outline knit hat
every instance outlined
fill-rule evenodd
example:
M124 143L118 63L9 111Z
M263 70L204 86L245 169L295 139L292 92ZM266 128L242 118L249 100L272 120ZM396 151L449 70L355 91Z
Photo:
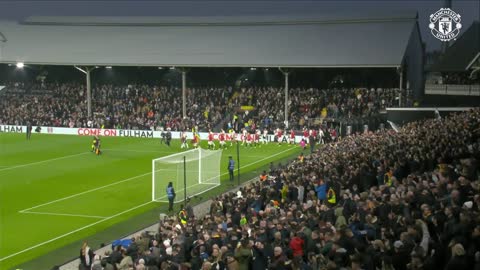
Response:
M468 209L471 209L473 205L473 202L472 201L468 201L464 203L463 206Z
M163 241L163 245L167 248L170 247L170 240L168 239Z

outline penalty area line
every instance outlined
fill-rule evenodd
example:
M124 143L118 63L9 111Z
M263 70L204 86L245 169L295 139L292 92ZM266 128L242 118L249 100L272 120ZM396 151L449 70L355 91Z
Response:
M24 212L28 211L32 209L39 208L39 207L51 204L61 201L76 197L85 194L92 192L112 186L135 179L141 177L151 174L151 172L147 172L149 173L146 173L135 176L125 179L109 184L92 189L69 196L52 201L42 204L38 205L25 209L18 211L20 212Z
M101 223L136 209L147 205L154 202L150 201L140 205L121 212L107 218L105 218L90 224L77 229L59 236L43 242L30 247L2 258L0 258L0 262L26 252L37 248L65 237L73 234ZM289 151L296 148L291 148L286 150L285 150L269 156L263 159L248 164L241 167L244 168L260 162L262 161ZM35 208L40 206L35 207L23 210L21 211L25 212L31 209ZM133 177L136 178L145 175L151 174L151 172L139 176ZM80 195L78 194L69 197L74 197ZM132 178L123 180L124 181L131 180ZM84 192L81 194L93 191L93 190ZM61 199L56 201L59 201L67 198ZM96 190L104 187L101 187L94 190ZM110 184L109 186L114 185ZM50 202L49 204L54 202Z
M106 148L102 150L104 151L121 152L125 152L142 153L171 153L173 154L178 152L170 151L165 151L145 150L141 150L125 149L107 148Z
M25 167L35 165L49 162L57 160L66 159L72 157L83 155L90 153L92 152L84 152L82 153L76 154L59 157L57 158L49 159L41 161L29 163L19 165L15 165L10 167L4 168L0 168L0 171L4 171L13 169Z
M28 248L15 253L14 253L2 258L0 258L0 262L26 252L47 244L75 233L96 225L121 215L128 212L132 211L136 209L152 203L152 201L150 201L140 205L126 210L109 217L100 220L72 231L51 239L35 245Z
M109 217L101 216L88 215L74 214L59 213L49 212L45 212L27 211L19 211L19 213L26 214L34 214L43 215L60 216L79 217L86 218L105 219Z

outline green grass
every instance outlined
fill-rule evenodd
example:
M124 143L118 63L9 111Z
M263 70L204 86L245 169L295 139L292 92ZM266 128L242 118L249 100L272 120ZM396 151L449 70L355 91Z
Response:
M147 213L164 211L166 204L151 202L151 159L179 152L179 142L175 140L170 148L160 144L156 139L109 137L102 138L103 155L97 156L89 152L91 137L33 134L32 141L26 141L24 134L0 133L0 269L10 269L80 240L93 238L97 235L124 222L129 222ZM270 144L255 148L240 147L240 162L242 178L257 176L260 170L271 162L298 154L301 150L295 146ZM222 186L205 194L201 197L206 198L227 189L228 184L226 171L228 156L236 157L236 146L223 151L221 167L222 179ZM51 266L65 262L53 257L48 262ZM110 240L123 236L110 231ZM77 257L78 248L70 257ZM206 142L202 141L202 146L206 149Z

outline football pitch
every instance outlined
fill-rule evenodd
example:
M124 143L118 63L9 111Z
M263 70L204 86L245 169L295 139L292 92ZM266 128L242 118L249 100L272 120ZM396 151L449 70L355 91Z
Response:
M90 151L92 136L81 136L33 134L31 140L27 141L24 134L0 133L0 269L9 269L69 244L91 237L120 222L133 219L137 216L148 211L166 212L166 203L151 202L152 192L152 159L180 152L180 143L174 139L170 148L161 143L159 139L108 137L102 137L103 155L97 156ZM270 144L255 148L240 146L240 174L260 175L259 170L272 162L294 156L301 152L299 146ZM226 189L228 185L227 158L231 155L236 159L236 145L223 151L221 162L221 186L203 195L210 196ZM78 248L70 257L78 257ZM206 141L201 142L202 147L206 149ZM51 266L62 262L52 261Z

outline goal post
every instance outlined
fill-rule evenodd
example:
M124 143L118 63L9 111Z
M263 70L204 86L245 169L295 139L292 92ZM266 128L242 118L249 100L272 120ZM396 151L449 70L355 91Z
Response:
M222 154L222 150L207 150L200 148L178 153L152 160L152 201L163 202L168 202L166 188L169 182L172 182L176 195L175 202L183 201L185 196L190 197L203 193L220 185L220 165Z

